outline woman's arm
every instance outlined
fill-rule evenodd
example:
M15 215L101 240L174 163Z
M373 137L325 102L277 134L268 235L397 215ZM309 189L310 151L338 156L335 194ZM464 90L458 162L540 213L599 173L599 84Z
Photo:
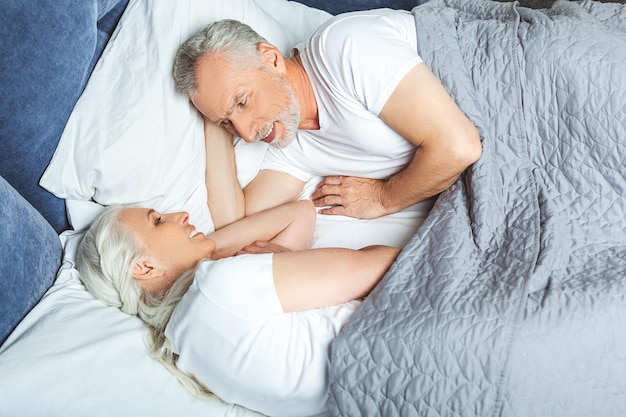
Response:
M273 255L273 266L274 282L277 294L284 311L289 312L319 308L337 304L366 296L371 291L384 275L399 253L400 249L387 246L372 246L359 250L355 250L340 248L325 248L296 252L277 253Z
M272 207L292 201L296 201L304 188L305 182L298 179L289 174L271 170L261 170L253 180L246 186L244 190L246 210L247 215Z
M310 248L315 222L315 208L310 200L302 200L271 208L248 216L226 226L208 235L208 238L214 241L217 247L211 259L218 259L234 255L243 248L257 241L266 241L296 251Z
M216 229L220 229L229 224L244 217L245 211L244 195L237 178L233 141L233 136L224 129L205 119L204 124L206 159L205 181L207 190L208 205Z

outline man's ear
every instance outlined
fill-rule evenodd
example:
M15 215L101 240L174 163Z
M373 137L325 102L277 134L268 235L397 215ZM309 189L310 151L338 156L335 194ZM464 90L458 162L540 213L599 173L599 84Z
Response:
M159 268L155 266L150 262L146 260L141 260L136 263L133 269L133 278L139 281L149 280L153 279L158 278L164 275L164 271Z
M257 45L257 49L261 56L261 60L267 65L272 68L276 69L281 73L285 71L284 57L280 51L274 46L270 44L263 42L259 42Z

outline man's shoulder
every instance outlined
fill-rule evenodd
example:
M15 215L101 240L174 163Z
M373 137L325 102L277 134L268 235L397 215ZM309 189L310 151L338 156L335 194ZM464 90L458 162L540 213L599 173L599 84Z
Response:
M350 12L337 15L326 22L313 34L309 41L309 46L320 54L329 57L335 56L338 60L354 52L359 54L380 48L384 48L392 41L415 35L414 19L410 13L404 10L379 9L364 11Z
M354 38L356 34L362 31L364 33L370 33L390 22L396 19L401 19L405 15L405 11L394 10L390 9L376 9L372 10L360 11L342 13L331 18L323 24L313 36L325 36Z

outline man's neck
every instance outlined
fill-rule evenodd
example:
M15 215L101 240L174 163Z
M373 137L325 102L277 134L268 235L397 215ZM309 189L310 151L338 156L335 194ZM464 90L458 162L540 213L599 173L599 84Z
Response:
M319 121L319 117L317 104L313 89L308 76L305 71L299 56L296 54L292 57L285 60L287 78L293 89L295 95L300 107L300 122L298 128L304 130L317 130L320 128Z

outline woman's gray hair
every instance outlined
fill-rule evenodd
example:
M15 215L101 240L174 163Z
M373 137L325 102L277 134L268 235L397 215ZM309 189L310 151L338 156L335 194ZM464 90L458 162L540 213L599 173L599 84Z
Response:
M204 397L212 395L210 391L192 376L184 373L176 365L179 356L174 353L170 342L165 336L165 329L175 308L189 288L195 276L195 268L186 272L174 282L171 287L159 293L151 293L143 289L132 276L134 266L144 255L143 247L135 238L132 232L120 223L119 216L124 207L110 207L97 217L85 234L79 246L76 265L81 280L90 293L106 305L113 306L130 315L136 315L147 324L149 329L148 346L155 357L194 395Z
M239 21L227 19L214 22L197 32L181 45L175 58L173 73L176 90L185 97L192 98L197 88L196 66L200 58L210 54L219 55L227 62L241 65L256 66L262 65L257 46L260 42L268 42L249 26Z

